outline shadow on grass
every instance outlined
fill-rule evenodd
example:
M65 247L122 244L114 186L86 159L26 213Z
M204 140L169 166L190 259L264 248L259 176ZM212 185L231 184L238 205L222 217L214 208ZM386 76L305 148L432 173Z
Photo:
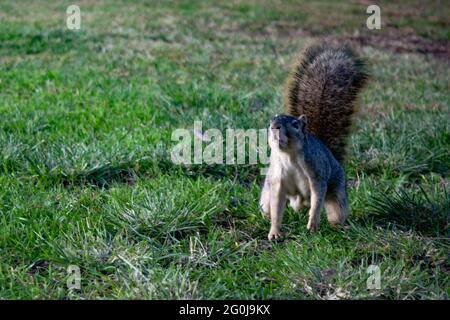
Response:
M431 198L422 188L417 192L409 192L404 189L393 192L380 194L373 197L369 205L369 210L370 214L366 217L362 218L363 223L370 223L384 227L392 225L402 230L412 230L423 235L439 237L440 236L448 237L450 234L449 230L450 220L450 197L446 189L442 199Z
M92 35L88 35L85 31L81 30L56 29L42 30L33 33L24 31L9 30L5 29L0 34L0 52L9 55L32 54L39 54L45 52L50 52L53 54L62 54L74 49L79 50L86 47L87 42L102 45L107 38L115 38L130 39L131 35L116 33L105 33ZM143 39L157 41L170 42L168 38L161 32L144 36Z
M0 33L0 51L4 54L16 55L19 54L38 54L48 51L55 54L61 54L85 44L86 40L86 33L81 31L74 32L69 30L59 29L47 30L31 33L11 31L6 30Z
M65 186L88 185L108 189L113 183L125 183L129 185L134 185L137 176L151 177L166 174L191 177L206 177L218 180L225 179L235 181L243 185L247 185L260 178L259 168L254 165L239 166L227 165L177 165L168 160L163 159L155 160L143 159L145 160L133 160L115 164L106 164L89 169L85 171L70 175L61 174L61 176L53 176L53 183L61 183Z

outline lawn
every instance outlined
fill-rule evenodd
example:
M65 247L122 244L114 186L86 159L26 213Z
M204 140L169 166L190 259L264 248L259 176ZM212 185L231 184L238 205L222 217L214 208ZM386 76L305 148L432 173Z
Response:
M141 1L0 1L0 299L391 299L448 299L450 295L449 215L450 211L450 62L449 5L438 1L381 4L382 29L366 29L368 1L333 2L329 1ZM349 155L345 164L348 180L351 215L344 229L332 229L323 218L319 233L311 235L306 229L307 211L298 214L288 209L284 219L284 242L268 242L269 223L259 213L258 200L263 178L260 165L176 165L171 161L172 131L183 127L191 131L196 120L202 121L203 129L216 128L225 133L227 128L264 129L274 114L283 112L282 89L293 56L311 39L337 43L347 41L370 61L371 81L364 92L361 107L349 145ZM81 8L81 29L75 32L66 28L66 7L75 3ZM379 269L381 288L368 287L371 265ZM73 288L71 267L80 271L81 285Z

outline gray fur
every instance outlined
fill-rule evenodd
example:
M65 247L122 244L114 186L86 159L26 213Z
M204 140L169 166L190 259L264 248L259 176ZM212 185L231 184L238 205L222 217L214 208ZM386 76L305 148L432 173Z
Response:
M303 206L310 205L308 228L311 232L318 230L321 208L325 206L329 223L335 225L344 223L348 215L348 203L344 170L339 162L345 158L346 140L352 126L352 118L356 111L356 103L368 77L365 63L349 46L331 47L325 44L317 44L307 47L295 62L286 86L284 98L286 112L289 116L276 116L272 119L269 129L269 142L271 149L270 166L261 195L260 206L263 213L271 219L271 229L268 236L271 240L279 237L283 212L288 200L293 209L297 211Z
M321 209L325 205L329 222L334 225L344 223L348 214L348 203L345 183L345 174L343 168L330 151L324 144L307 130L307 118L303 115L298 118L281 115L273 118L269 127L269 144L271 148L270 165L261 196L260 205L262 212L271 219L271 228L268 236L270 240L279 238L281 234L281 223L284 210L288 199L292 208L297 211L305 204L310 204L308 229L313 232L318 229Z

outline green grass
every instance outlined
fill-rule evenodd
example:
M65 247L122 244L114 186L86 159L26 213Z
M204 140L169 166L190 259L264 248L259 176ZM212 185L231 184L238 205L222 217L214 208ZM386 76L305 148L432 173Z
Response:
M282 111L281 89L291 60L308 38L298 30L305 30L312 36L346 37L356 32L367 35L365 5L355 1L343 6L331 2L263 1L213 2L195 1L116 1L79 1L82 13L82 30L73 33L65 28L66 1L1 1L0 6L0 280L0 299L170 298L309 299L349 298L416 299L448 299L450 294L449 223L450 201L450 134L449 61L441 57L410 52L399 53L374 43L358 49L371 61L372 80L364 94L363 105L352 136L346 165L352 214L346 229L334 230L323 221L319 233L311 236L306 229L306 211L296 214L288 209L284 221L285 242L271 243L266 240L269 224L257 210L261 179L258 166L177 166L170 162L171 132L178 128L192 128L195 119L203 121L203 128L264 128L271 116ZM408 5L380 4L388 23L377 35L382 37L414 32L423 41L448 43L448 9L432 1L417 19ZM373 263L381 268L381 290L367 290L367 267ZM67 289L68 265L77 265L81 270L81 290Z

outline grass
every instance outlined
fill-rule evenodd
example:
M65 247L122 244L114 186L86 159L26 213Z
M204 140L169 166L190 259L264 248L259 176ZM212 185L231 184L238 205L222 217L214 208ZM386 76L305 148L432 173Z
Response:
M449 121L449 62L439 54L409 46L407 51L376 41L358 47L353 35L371 36L365 25L367 5L356 1L344 5L326 1L312 3L292 1L235 2L171 1L79 1L82 13L81 31L75 32L65 29L66 1L3 1L0 5L0 254L0 298L7 299L117 299L221 299L335 299L448 299L450 294L449 221L450 126ZM271 243L265 239L270 224L260 216L258 206L261 178L257 165L176 166L170 161L171 133L176 128L192 128L195 119L203 121L203 128L264 128L271 116L282 111L281 91L291 59L310 37L351 40L371 63L372 80L362 98L363 105L352 136L346 165L352 215L346 228L338 231L322 223L319 233L311 236L306 229L306 211L298 215L288 209L284 220L285 242ZM377 39L397 38L406 43L410 34L431 47L438 42L448 47L448 23L442 3L435 1L425 7L418 4L380 4L386 23L377 33ZM381 290L367 290L367 267L373 263L381 268ZM81 290L69 290L66 284L70 264L81 269ZM331 11L333 19L323 19Z

